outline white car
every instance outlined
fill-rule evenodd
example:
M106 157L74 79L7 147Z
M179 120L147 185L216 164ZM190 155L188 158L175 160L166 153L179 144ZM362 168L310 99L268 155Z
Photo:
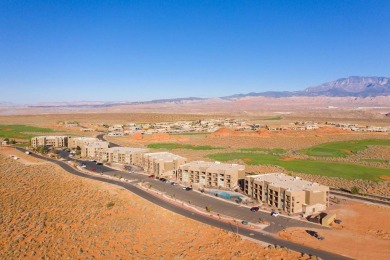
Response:
M29 151L25 151L25 154L29 155L31 153Z
M272 211L271 216L276 217L277 217L281 214L278 212L273 212Z

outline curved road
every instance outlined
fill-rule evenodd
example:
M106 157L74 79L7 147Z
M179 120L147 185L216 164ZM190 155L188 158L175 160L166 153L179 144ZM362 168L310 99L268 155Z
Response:
M49 161L58 165L68 172L77 176L113 184L124 188L145 199L161 207L181 215L206 224L232 232L236 232L240 235L246 236L256 240L284 247L296 251L323 258L324 259L352 259L347 257L316 249L277 238L271 234L268 234L264 232L260 232L233 225L229 223L222 222L217 220L188 210L169 203L164 200L154 196L130 183L127 183L115 180L107 179L102 177L89 175L81 172L75 169L63 161L59 161L32 153L31 156ZM16 148L22 151L26 151L21 148Z

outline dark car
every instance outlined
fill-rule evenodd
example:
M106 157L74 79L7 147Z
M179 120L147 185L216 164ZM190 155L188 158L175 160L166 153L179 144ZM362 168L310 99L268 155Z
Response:
M167 179L163 178L159 178L160 181L165 182L166 182Z
M253 207L249 209L251 210L250 211L254 212L258 212L260 208L258 207Z
M156 176L154 175L149 175L148 178L154 178Z
M91 171L95 172L96 170L96 168L92 168Z

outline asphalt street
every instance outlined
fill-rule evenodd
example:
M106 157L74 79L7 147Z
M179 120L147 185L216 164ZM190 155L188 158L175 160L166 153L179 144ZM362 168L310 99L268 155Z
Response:
M189 200L191 204L198 206L205 205L210 205L214 212L221 211L220 214L236 217L240 220L244 219L251 222L257 221L259 217L267 221L275 222L272 224L273 228L267 232L256 231L227 223L186 209L172 204L141 189L134 185L134 183L123 182L119 180L109 179L95 175L91 175L80 172L66 162L52 159L36 154L30 154L32 156L52 162L60 166L69 173L82 177L113 184L122 187L147 200L159 206L176 213L203 223L246 236L256 240L285 247L295 251L317 256L326 259L350 259L350 258L321 250L315 249L278 238L269 232L275 232L289 226L296 226L313 227L311 223L307 223L289 218L281 217L274 218L266 213L260 212L252 213L248 208L235 205L203 195L193 191L185 191L179 186L175 186L155 180L149 179L146 175L113 170L102 165L94 165L94 162L86 161L87 167L96 167L96 170L108 175L114 176L120 174L127 179L139 181L146 180L152 183L153 188L167 192L173 192L177 200L185 201ZM24 151L24 149L18 148L19 150ZM204 201L202 205L200 201ZM315 225L316 228L320 227Z

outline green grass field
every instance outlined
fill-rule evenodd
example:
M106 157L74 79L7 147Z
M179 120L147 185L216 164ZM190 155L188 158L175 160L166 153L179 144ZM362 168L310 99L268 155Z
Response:
M322 144L314 147L309 148L300 152L310 156L321 157L345 157L349 155L357 153L359 151L367 149L368 146L373 145L390 146L390 139L368 139L364 140L357 140L351 141L335 142Z
M262 148L244 148L242 149L238 149L242 152L264 152L270 154L283 154L287 151L281 148L268 149Z
M277 117L273 117L264 119L262 120L272 120L270 121L275 120L279 120L284 119L282 117L278 116Z
M221 149L221 148L209 146L198 146L182 144L174 143L152 143L154 144L150 144L146 147L153 149L164 149L168 150L179 149L198 150L208 150Z
M362 161L373 162L383 163L387 163L389 162L388 160L380 159L373 159L370 158L366 159L361 159Z
M209 155L208 158L218 161L228 161L238 159L242 160L249 165L273 165L280 166L290 171L323 176L335 177L339 177L351 180L356 179L360 179L376 181L380 181L380 176L390 176L390 170L386 169L364 166L346 163L341 163L307 160L284 160L279 157L267 154L245 153L220 153Z
M0 125L0 137L2 138L17 139L29 139L35 135L29 133L50 133L55 132L55 131L51 129L38 127L22 125Z

